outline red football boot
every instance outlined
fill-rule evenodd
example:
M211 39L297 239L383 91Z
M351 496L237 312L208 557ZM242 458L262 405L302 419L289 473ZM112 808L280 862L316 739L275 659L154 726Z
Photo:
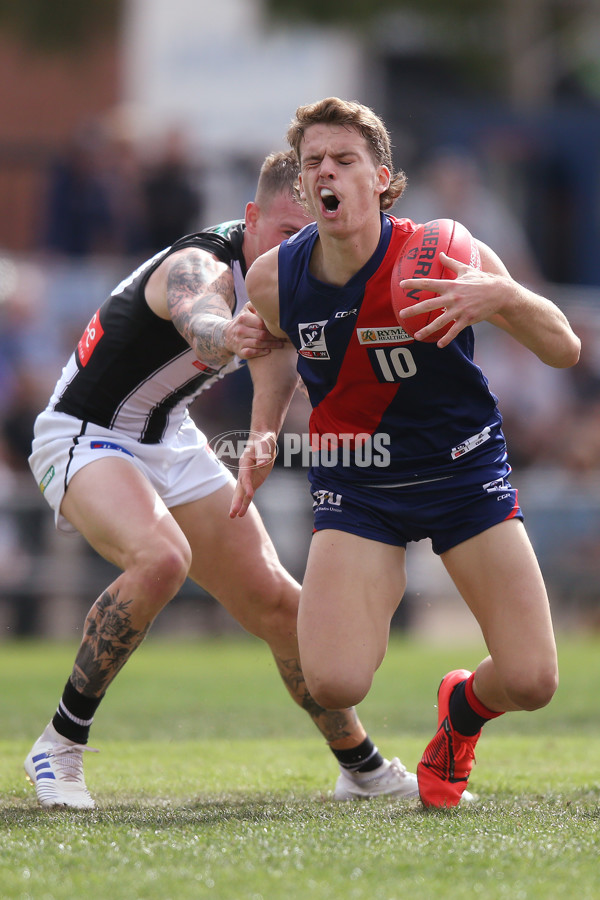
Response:
M420 797L425 807L454 807L458 805L466 788L471 771L475 761L475 746L482 731L472 736L461 735L453 729L449 716L449 702L452 693L457 684L469 678L472 673L466 670L458 669L449 673L443 678L438 691L438 730L426 748L421 760L417 767L417 775Z

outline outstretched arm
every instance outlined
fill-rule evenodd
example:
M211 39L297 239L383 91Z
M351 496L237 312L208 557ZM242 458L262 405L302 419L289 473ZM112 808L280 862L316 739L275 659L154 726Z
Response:
M278 253L277 247L255 261L247 275L246 282L248 293L264 321L273 332L285 338L284 347L276 353L251 360L249 366L253 382L253 399L251 423L251 438L240 460L238 479L230 511L230 517L243 516L251 503L256 490L264 481L272 469L276 454L276 441L298 381L296 366L296 350L281 330L279 323Z
M250 439L240 460L237 483L230 511L230 517L244 516L257 490L271 472L277 452L277 439L290 403L298 382L296 367L296 349L289 343L284 349L265 357L255 359L249 362L254 387Z
M167 257L150 278L146 290L146 301L156 314L166 319L170 319L201 361L212 368L219 369L228 363L235 355L245 359L261 356L283 346L282 341L270 334L252 306L248 302L236 316L232 317L235 301L233 274L229 267L207 251L196 248L186 248Z
M405 290L422 289L436 292L439 296L421 302L403 311L402 315L407 317L436 309L443 309L442 315L416 334L417 339L423 339L450 321L453 327L436 344L441 348L447 346L464 327L486 320L501 328L529 349L546 364L559 368L572 366L579 360L580 340L572 330L566 317L552 301L535 293L514 280L498 256L486 245L478 241L482 265L481 271L443 255L442 261L457 274L456 279L407 279L402 285Z

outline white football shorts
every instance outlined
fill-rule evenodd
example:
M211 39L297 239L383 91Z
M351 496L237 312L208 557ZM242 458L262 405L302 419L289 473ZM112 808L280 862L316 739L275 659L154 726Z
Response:
M149 481L168 508L197 500L210 495L228 483L235 483L232 474L217 458L208 445L206 437L188 415L172 441L166 444L143 444L125 435L73 417L47 409L37 417L29 465L44 497L54 511L56 528L65 532L73 532L75 528L60 514L60 507L70 480L81 469L99 458L110 456L128 459Z

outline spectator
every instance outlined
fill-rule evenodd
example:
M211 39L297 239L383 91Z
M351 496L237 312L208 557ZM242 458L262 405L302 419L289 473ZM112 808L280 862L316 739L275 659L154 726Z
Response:
M79 257L107 249L110 241L111 218L110 201L101 161L104 139L97 123L90 123L75 133L65 151L56 158L49 171L46 207L43 217L42 243L45 249L70 256Z
M46 209L43 215L43 247L57 253L79 258L101 253L132 255L144 253L147 241L144 217L145 212L142 189L142 169L129 117L117 108L102 119L88 123L75 133L65 152L57 157L49 173Z
M143 185L144 210L149 252L157 252L170 245L181 236L193 232L201 222L204 206L204 202L198 184L197 174L187 158L184 137L180 130L172 129L166 136L163 154L149 167Z
M542 279L525 232L519 221L504 200L485 183L480 166L475 158L463 150L454 148L442 148L426 162L419 180L410 181L403 204L403 213L419 223L440 217L453 218L462 223L481 240L496 250L515 279L527 284L534 284Z

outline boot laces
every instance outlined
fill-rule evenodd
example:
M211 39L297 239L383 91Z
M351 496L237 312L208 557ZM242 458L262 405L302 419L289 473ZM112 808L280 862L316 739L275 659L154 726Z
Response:
M82 758L83 752L100 752L96 749L80 744L54 744L50 754L54 761L54 765L61 780L68 782L77 782L83 780L83 767Z

